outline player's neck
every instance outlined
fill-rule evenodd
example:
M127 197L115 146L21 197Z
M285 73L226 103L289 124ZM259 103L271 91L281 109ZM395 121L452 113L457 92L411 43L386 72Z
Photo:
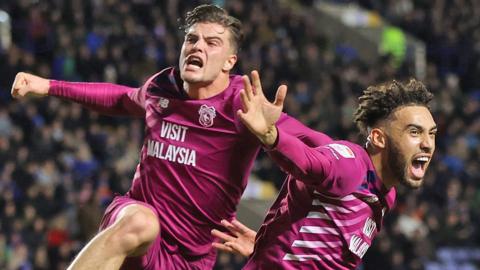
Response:
M395 182L395 178L387 164L385 164L385 160L380 151L376 151L370 148L367 150L374 167L377 175L382 182L386 189L390 189L391 187L395 186L396 180Z
M229 78L229 74L222 74L213 81L207 84L197 83L190 83L184 82L184 88L190 98L195 99L206 99L214 96L224 91L228 87L230 82Z

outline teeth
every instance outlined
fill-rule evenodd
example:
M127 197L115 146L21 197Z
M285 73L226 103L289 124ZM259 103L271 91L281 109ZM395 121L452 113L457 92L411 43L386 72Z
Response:
M428 162L429 160L429 158L427 157L421 157L414 159L417 161L424 162Z
M189 64L195 65L199 66L202 66L202 62L200 58L194 57L193 56L191 57L187 60L188 65Z

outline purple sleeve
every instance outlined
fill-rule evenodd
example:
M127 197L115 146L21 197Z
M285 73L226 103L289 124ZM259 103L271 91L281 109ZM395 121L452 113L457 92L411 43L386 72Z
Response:
M356 157L352 150L353 157L345 157L338 153L327 145L315 148L310 147L298 139L281 129L278 129L279 140L277 146L273 149L268 151L273 160L280 166L282 170L291 175L296 179L310 185L314 185L317 190L331 196L344 196L349 194L355 190L361 183L362 179L362 167L361 158Z
M86 107L102 114L113 115L126 115L139 117L143 117L145 113L144 105L145 101L145 92L144 87L140 88L134 88L108 83L85 83L58 81L52 80L50 83L49 95L63 98L80 103Z
M281 117L277 122L277 127L287 133L299 139L307 145L311 147L315 147L330 143L332 140L329 136L325 134L311 129L302 124L301 122L290 116L286 114L282 113Z

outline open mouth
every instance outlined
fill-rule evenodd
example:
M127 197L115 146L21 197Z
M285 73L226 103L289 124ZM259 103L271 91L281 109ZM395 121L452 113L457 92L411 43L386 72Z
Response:
M185 62L187 66L191 66L199 68L202 68L203 66L203 62L201 58L196 56L191 56L187 58Z
M412 162L411 172L415 179L421 179L424 177L426 169L427 163L429 162L430 158L427 156L421 156L414 158Z

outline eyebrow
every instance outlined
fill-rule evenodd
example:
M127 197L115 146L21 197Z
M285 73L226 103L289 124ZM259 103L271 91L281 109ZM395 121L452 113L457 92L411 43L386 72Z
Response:
M224 43L222 39L223 38L221 38L217 36L204 36L204 39L207 41L215 41L213 40L220 42L222 44ZM185 33L185 38L195 37L196 38L200 38L200 35L199 35L195 33L187 33L186 35Z
M414 124L408 124L406 128L406 129L414 127L412 128L416 128L420 130L424 130L424 128L422 126ZM435 125L428 130L431 131L437 130L437 125Z
M208 36L204 37L205 39L206 40L217 40L223 43L223 41L220 37L216 36Z
M221 37L217 36L204 36L204 39L217 39L221 41L222 40ZM194 32L188 32L190 33L186 33L185 36L192 36L199 37L200 35Z

